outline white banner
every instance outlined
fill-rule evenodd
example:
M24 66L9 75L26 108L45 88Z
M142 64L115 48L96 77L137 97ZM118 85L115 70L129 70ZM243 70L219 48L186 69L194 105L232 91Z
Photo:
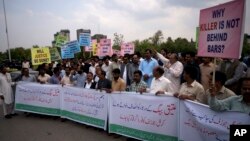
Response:
M229 141L229 133L230 125L239 124L250 124L250 116L244 113L234 112L216 112L211 110L208 106L202 105L188 101L181 101L180 104L180 140L187 141Z
M62 89L61 108L61 116L75 121L103 129L106 130L106 126L108 113L108 95L105 93L101 93L95 90L91 90L79 88L69 87L65 87Z
M173 141L177 141L177 133L178 109L177 105L178 99L171 97L164 97L152 96L148 95L146 96L142 95L130 94L110 94L109 115L109 130L111 133L115 133L143 140L164 141L169 140Z
M36 113L40 113L48 115L52 115L59 116L60 114L60 89L61 88L56 85L49 85L43 84L43 85L36 83L31 83L19 82L16 88L15 104L15 108L16 110L32 112Z
M21 111L25 111L48 115L61 116L77 122L82 123L96 127L106 129L108 116L109 118L109 132L143 140L162 141L168 140L175 141L179 140L184 141L228 141L230 125L243 125L250 124L250 117L248 114L236 112L217 112L210 110L208 106L189 101L179 101L179 99L169 96L138 95L138 93L130 92L114 93L110 94L102 93L98 91L72 87L63 87L59 85L53 85L19 82L16 88L15 109Z

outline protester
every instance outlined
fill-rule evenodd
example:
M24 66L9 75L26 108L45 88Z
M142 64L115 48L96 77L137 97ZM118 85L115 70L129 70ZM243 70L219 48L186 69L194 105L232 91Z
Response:
M55 67L53 71L54 73L50 79L49 82L51 84L60 84L62 76L61 78L60 73L60 71L58 67L56 67L56 69Z
M218 70L225 73L227 77L227 81L225 82L225 86L226 86L230 89L236 93L237 91L238 83L239 79L243 77L246 73L247 67L243 62L241 62L237 59L224 59L219 65L217 69Z
M153 70L157 65L158 67L158 62L153 58L152 57L152 51L149 49L147 49L145 53L145 58L144 60L140 62L139 70L142 71L143 77L143 79L147 84L149 88L151 85L151 84L153 77Z
M121 72L120 76L125 82L128 87L130 85L130 81L128 75L129 61L128 55L127 55L123 57L123 60L120 66Z
M70 81L73 82L74 82L74 86L79 87L84 87L84 86L86 79L86 74L87 73L83 72L83 67L81 65L77 65L79 66L76 66L76 70L71 70L70 77Z
M37 82L36 77L34 75L30 74L29 73L29 69L27 68L23 68L22 71L22 73L20 81L33 82Z
M180 99L184 100L186 99L196 101L204 104L208 103L205 100L205 91L203 87L200 83L195 80L197 75L197 69L193 66L192 66L189 65L184 68L184 72L183 77L186 82L184 82L181 86L180 91L178 93L174 93L174 96L179 98Z
M61 83L62 85L73 86L73 83L70 79L70 71L71 71L69 67L66 67L65 70L65 74L63 78L61 79Z
M45 84L49 82L50 76L47 74L46 74L44 69L42 67L39 71L39 76L38 74L37 82L42 83L40 84Z
M108 78L111 82L113 79L113 75L112 74L114 69L120 68L120 61L119 63L117 54L113 54L112 57L112 61L110 65L109 66L107 76L107 80Z
M95 89L96 87L96 83L93 79L93 73L91 72L90 71L87 75L87 80L85 81L84 88L89 89Z
M11 80L10 74L8 73L7 72L7 68L4 66L0 66L0 100L4 102L2 102L4 115L6 119L10 119L12 116L17 115L14 112L14 97L11 85L13 84Z
M112 86L112 91L125 91L126 87L126 84L124 80L120 77L120 72L121 74L120 69L117 68L112 71L113 75Z
M153 73L154 78L153 78L150 88L149 92L157 95L162 94L167 94L167 92L172 93L173 93L174 90L173 90L171 83L172 82L162 75L164 74L164 69L162 67L158 66L154 68Z
M245 113L250 114L250 79L249 77L245 77L241 79L239 83L240 83L240 87L241 91L240 95L236 96L232 96L222 100L218 100L216 96L216 92L215 89L211 89L210 94L211 98L209 100L209 105L212 110L219 111L237 111Z
M111 81L105 78L106 76L106 72L102 70L101 69L101 73L98 75L99 79L97 85L97 89L102 90L108 90L106 91L110 92L112 87L111 86Z
M191 52L186 52L185 55L185 61L183 67L184 65L184 69L186 66L191 66L195 68L197 73L196 72L195 77L194 79L199 82L200 82L201 78L200 70L199 63L198 65L195 61L195 53ZM183 74L182 72L181 79L181 85L184 81L185 82L183 75Z
M214 68L215 70L215 63L214 65L211 61L211 58L206 57L202 58L203 61L204 62L199 65L201 74L201 83L204 88L204 90L207 90L209 87L209 83L210 73L213 72Z
M135 53L132 58L132 64L131 62L127 68L128 70L127 69L128 73L128 78L131 83L134 79L134 72L140 69L139 68L140 63L139 58Z
M139 70L138 70L134 71L134 73L133 77L134 77L132 84L131 83L129 91L138 92L143 93L141 92L146 92L147 86L147 85L142 79L142 72Z
M26 58L22 63L22 68L28 68L29 70L30 66L30 63Z
M229 97L234 96L235 96L235 93L229 89L224 86L224 85L226 81L226 76L223 72L217 71L215 73L215 83L213 86L212 82L213 72L210 73L209 80L209 88L210 88L212 89L207 89L206 92L206 98L205 102L208 102L209 96L212 94L209 92L213 91L215 93L215 97L219 100L222 100Z
M171 84L171 88L172 86L174 92L178 92L180 87L180 78L183 71L183 67L182 63L178 61L178 57L176 53L172 53L169 57L169 59L164 57L163 55L157 52L156 53L157 57L162 61L164 65L163 64L164 68L164 76L172 82Z

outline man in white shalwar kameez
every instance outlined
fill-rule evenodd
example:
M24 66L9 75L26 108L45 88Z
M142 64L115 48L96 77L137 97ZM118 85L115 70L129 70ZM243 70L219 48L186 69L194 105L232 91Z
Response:
M7 70L5 66L0 67L0 101L2 102L4 115L7 119L11 118L11 115L14 115L14 98L12 89L11 85L12 83L11 78L9 73L7 73Z

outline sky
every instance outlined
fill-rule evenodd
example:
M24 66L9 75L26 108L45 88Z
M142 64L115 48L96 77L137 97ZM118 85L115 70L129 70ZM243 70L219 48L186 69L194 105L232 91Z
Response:
M195 29L199 23L199 16L200 10L230 1L232 0L5 0L5 5L10 48L21 47L30 48L34 45L45 46L50 46L54 38L54 34L62 29L70 29L70 40L76 40L76 29L91 29L92 35L99 33L106 35L113 40L114 33L123 34L125 42L127 42L146 39L154 35L157 30L161 30L165 38L170 37L173 39L180 37L189 39L187 40L195 39ZM0 51L4 51L8 48L7 44L6 27L4 17L3 0L0 0ZM246 0L246 12L245 33L250 34L250 0Z

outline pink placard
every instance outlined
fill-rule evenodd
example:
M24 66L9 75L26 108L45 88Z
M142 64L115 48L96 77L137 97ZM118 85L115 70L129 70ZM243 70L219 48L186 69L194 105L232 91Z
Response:
M111 56L112 54L111 39L101 39L100 41L99 56L104 56L108 55Z
M213 7L201 10L200 13L200 19L199 24L200 28L199 35L198 52L198 56L212 57L229 58L239 58L241 53L243 40L244 24L245 4L245 0L236 0L231 2L230 2Z
M121 56L124 56L126 54L134 54L134 52L135 48L133 43L122 43L121 48Z

